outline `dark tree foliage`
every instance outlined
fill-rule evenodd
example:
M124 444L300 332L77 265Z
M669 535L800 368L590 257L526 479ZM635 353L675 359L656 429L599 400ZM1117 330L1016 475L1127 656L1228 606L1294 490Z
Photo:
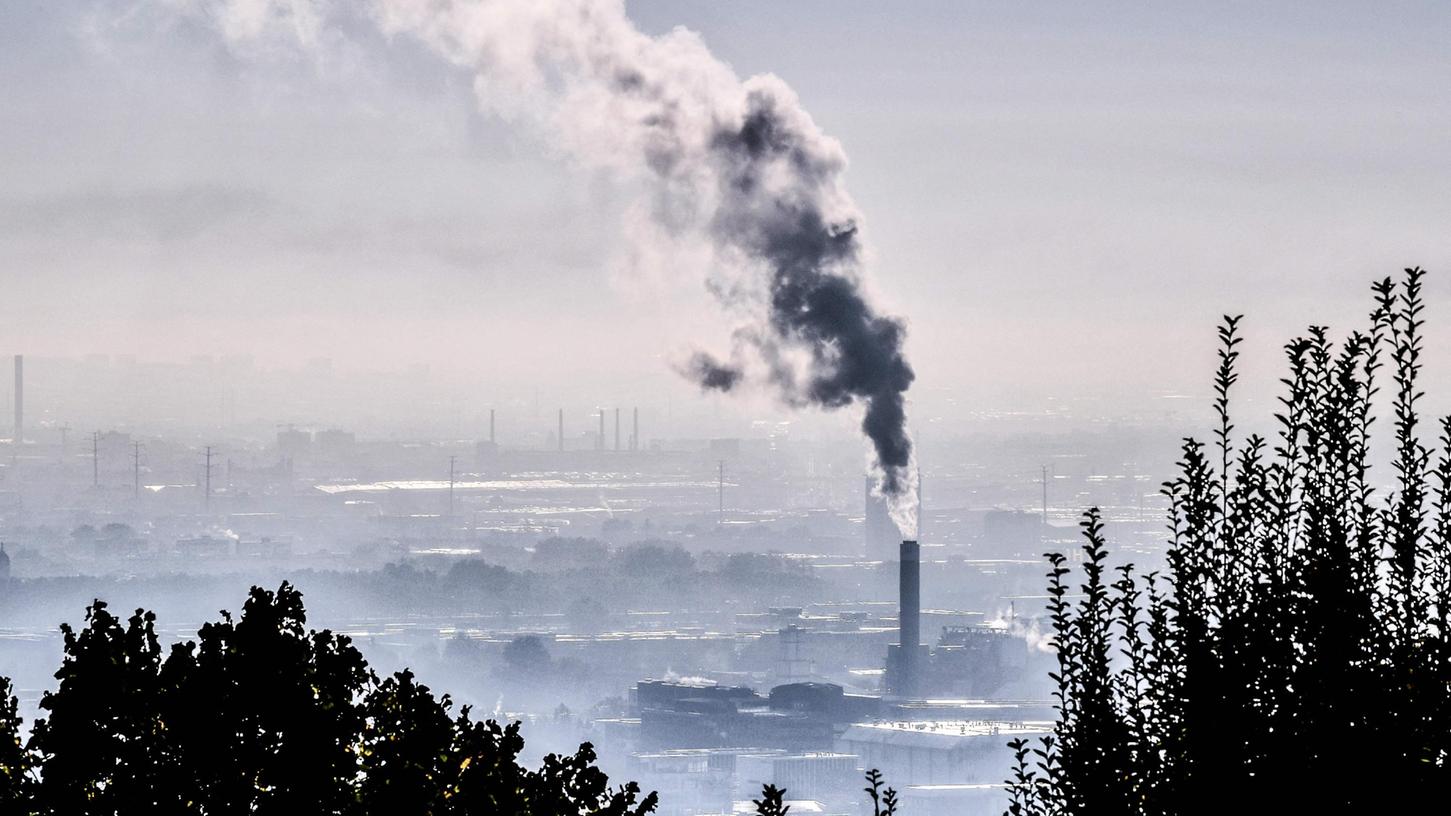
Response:
M873 816L894 816L897 810L897 794L894 788L884 786L885 782L883 774L877 769L870 769L864 774L869 785L863 789L868 796L873 806Z
M26 750L22 719L18 713L18 699L14 694L9 678L0 677L0 813L7 813L18 804L30 800L35 782L32 755Z
M1072 592L1066 558L1050 554L1049 607L1058 654L1055 729L1038 743L1016 740L1009 814L1168 814L1214 812L1409 812L1414 801L1451 784L1451 417L1440 422L1439 456L1424 443L1418 411L1423 325L1422 270L1409 269L1400 282L1378 281L1369 327L1336 346L1318 325L1285 347L1289 368L1273 443L1254 435L1236 443L1228 405L1239 351L1238 318L1225 318L1215 385L1217 421L1211 445L1185 440L1178 477L1167 483L1170 540L1165 572L1139 576L1131 565L1111 568L1098 510L1085 514L1082 578ZM1378 487L1369 467L1373 410L1386 361L1391 372L1387 398L1393 413L1392 468Z
M761 800L752 800L755 807L755 811L758 816L785 816L790 810L790 806L784 803L785 789L777 787L773 784L767 783L763 787Z
M45 694L40 706L48 715L36 722L27 742L8 680L0 678L0 813L84 816L107 814L385 814L403 816L458 816L477 814L643 816L656 808L656 795L643 796L635 782L612 788L588 743L570 756L548 756L537 771L521 766L519 725L474 720L466 707L454 715L449 697L437 698L407 671L379 680L346 636L307 629L301 593L285 582L275 593L254 588L235 623L230 615L202 627L195 641L177 644L163 660L153 615L139 610L124 623L98 600L87 611L86 626L78 632L64 625L64 655L56 690Z

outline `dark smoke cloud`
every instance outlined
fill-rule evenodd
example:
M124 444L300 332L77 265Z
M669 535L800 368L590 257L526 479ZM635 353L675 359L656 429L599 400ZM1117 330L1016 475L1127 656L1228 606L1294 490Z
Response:
M770 380L790 403L836 409L860 401L864 406L863 431L872 443L883 474L883 492L900 497L909 487L912 444L906 429L905 394L915 376L903 353L904 327L900 320L878 313L864 296L855 272L860 256L859 233L853 218L832 220L823 212L821 191L832 189L843 168L840 160L813 152L815 134L801 133L794 117L781 116L776 95L757 90L747 96L747 113L739 125L721 128L710 140L713 158L718 165L722 204L710 226L717 239L766 264L770 277L765 331L737 333L737 340L753 347L770 368ZM740 369L698 353L687 370L703 388L727 390L744 381ZM763 185L762 180L784 168L793 179L784 189ZM804 352L809 362L803 372L785 363L789 349Z
M734 334L729 363L700 352L677 368L705 389L729 391L760 381L793 406L838 409L860 403L864 411L863 426L882 472L882 487L900 527L915 530L912 451L903 404L914 375L903 354L903 322L879 313L862 291L860 217L844 187L845 155L838 143L820 131L785 82L768 75L742 80L691 32L678 28L658 36L645 35L628 18L623 0L377 0L361 5L305 0L167 0L218 22L228 37L250 39L285 36L317 50L336 40L320 30L339 16L364 14L387 35L406 34L417 38L443 57L472 71L480 104L512 120L530 123L562 150L583 163L653 180L654 199L647 215L657 231L643 228L635 240L669 252L669 241L705 236L714 260L735 274L721 279L713 272L707 286L732 312L749 318Z
M716 361L712 356L704 352L695 352L688 361L680 373L699 384L703 389L729 392L740 383L744 375L738 367Z

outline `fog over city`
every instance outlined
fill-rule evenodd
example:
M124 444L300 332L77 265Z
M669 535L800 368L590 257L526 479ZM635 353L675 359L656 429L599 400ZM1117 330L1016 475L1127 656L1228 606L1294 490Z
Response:
M665 816L761 811L762 786L784 790L793 813L878 814L862 774L880 769L905 814L1000 813L1025 790L1007 740L1063 733L1064 625L1043 553L1095 568L1080 522L1097 507L1112 567L1177 574L1187 436L1212 444L1214 501L1231 530L1231 483L1254 481L1253 433L1288 463L1275 435L1314 411L1288 397L1286 340L1324 324L1351 372L1416 361L1423 384L1448 380L1451 237L1449 13L1432 4L1290 6L897 4L586 0L14 0L0 9L0 671L35 734L34 756L59 756L64 666L84 664L59 624L99 631L91 603L156 612L158 678L185 676L202 624L302 595L307 628L345 634L374 674L352 690L363 711L400 671L483 719L521 723L523 766L589 742L612 783L636 780ZM1388 440L1359 447L1361 486L1397 494L1411 449ZM1386 434L1412 387L1385 380L1338 411L1381 409ZM35 801L53 801L65 772L35 771ZM1417 263L1400 291L1388 300L1369 284ZM1425 416L1451 412L1451 390L1426 387ZM1232 384L1235 421L1220 414Z

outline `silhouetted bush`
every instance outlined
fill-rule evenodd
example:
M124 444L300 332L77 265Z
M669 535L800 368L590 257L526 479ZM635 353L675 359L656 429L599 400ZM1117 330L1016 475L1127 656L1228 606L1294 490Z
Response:
M1056 727L1042 742L1013 741L1017 761L1009 814L1163 814L1239 812L1408 812L1414 799L1448 789L1451 717L1451 417L1442 421L1439 459L1422 442L1418 407L1422 344L1422 271L1412 268L1399 283L1379 281L1369 328L1334 346L1322 326L1285 346L1289 365L1275 443L1253 435L1236 443L1228 405L1239 353L1238 318L1225 318L1215 385L1218 421L1211 444L1185 440L1178 477L1166 484L1170 535L1166 572L1139 576L1131 565L1110 568L1101 517L1096 509L1085 514L1082 580L1073 596L1065 557L1050 554L1049 603L1058 654ZM1390 361L1394 473L1382 498L1370 473L1373 407L1385 362Z
M202 627L195 641L174 645L164 659L152 615L139 610L123 623L99 600L88 609L84 629L63 626L64 656L56 690L46 693L40 704L45 713L26 740L8 680L0 679L0 813L8 814L416 814L424 816L479 814L643 816L656 808L655 794L642 797L635 782L612 788L587 742L570 756L548 755L538 770L525 769L517 760L524 744L517 725L474 720L466 706L455 715L449 697L437 698L407 671L379 680L347 636L307 630L301 593L285 582L276 593L253 588L236 623L229 614Z

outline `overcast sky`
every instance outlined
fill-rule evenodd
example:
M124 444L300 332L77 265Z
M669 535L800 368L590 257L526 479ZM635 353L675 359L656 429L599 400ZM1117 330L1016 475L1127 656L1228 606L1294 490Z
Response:
M851 160L848 184L865 217L873 287L888 310L907 318L919 401L935 410L1042 406L1048 398L1107 397L1128 405L1207 389L1217 315L1247 312L1252 373L1269 381L1288 333L1312 321L1345 327L1369 311L1368 281L1412 263L1430 267L1431 321L1451 327L1451 13L1446 4L1023 4L632 0L630 14L648 33L688 26L742 76L771 71L793 85L822 129L840 139ZM693 390L669 371L668 358L689 344L716 345L729 331L693 271L636 270L619 225L632 193L600 174L577 169L529 134L480 112L468 76L405 39L342 31L325 60L272 43L239 51L203 20L176 18L159 2L6 0L0 10L0 351L40 355L127 354L166 359L246 353L260 365L293 367L320 356L347 370L428 365L439 377L610 401L625 389L688 399ZM1447 331L1435 331L1431 357L1451 358Z

